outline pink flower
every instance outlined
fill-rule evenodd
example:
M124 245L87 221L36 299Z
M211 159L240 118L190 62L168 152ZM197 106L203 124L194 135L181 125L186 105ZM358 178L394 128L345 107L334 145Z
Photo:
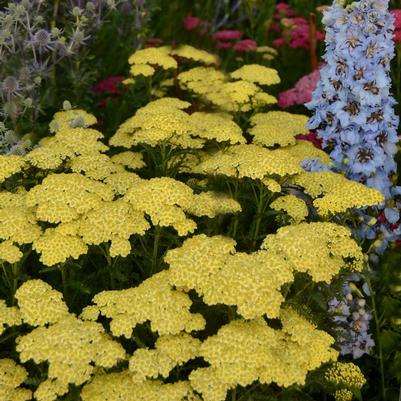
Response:
M395 10L391 10L391 14L392 14L395 20L394 21L394 26L396 30L399 29L401 29L401 9L393 9Z
M302 105L312 100L312 95L315 89L320 78L320 70L318 69L303 77L295 84L294 88L290 89L279 94L278 99L278 105L282 108L287 108L293 105L298 104Z
M94 91L97 93L101 93L119 95L120 91L118 85L120 83L124 80L124 76L111 76L103 80L94 86Z
M395 42L398 43L400 43L401 41L401 30L395 30L394 33L393 37Z
M296 139L301 140L309 141L310 142L316 147L321 149L322 147L322 139L318 138L316 132L311 132L308 134L300 134L296 136Z
M222 41L231 40L236 40L241 38L243 34L243 32L236 30L222 30L224 31L219 31L214 34L213 37L216 40L224 40Z
M275 32L279 32L281 31L281 27L279 23L273 23L272 25L271 23L270 30L271 31Z
M276 4L276 9L281 11L282 10L287 10L291 7L286 3L281 2Z
M216 44L216 48L219 49L228 49L232 47L234 45L231 42L219 41Z
M286 42L284 38L280 37L280 38L275 39L272 43L274 47L278 47L277 48L284 45Z
M194 17L190 14L184 18L183 23L184 29L187 31L191 31L195 29L200 26L201 22L201 19L197 17Z
M253 40L249 39L245 39L238 42L234 45L234 50L238 52L248 52L255 51L257 47L257 43Z

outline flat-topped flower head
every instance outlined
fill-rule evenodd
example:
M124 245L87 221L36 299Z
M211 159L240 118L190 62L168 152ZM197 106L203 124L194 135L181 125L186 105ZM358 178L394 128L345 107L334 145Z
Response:
M251 82L269 86L280 83L280 78L278 74L277 70L261 65L257 64L249 64L243 66L229 74L234 79L240 79Z
M250 121L253 126L248 131L253 137L253 143L261 146L272 147L276 145L285 146L297 144L296 135L309 133L309 130L305 127L309 117L303 115L293 114L281 111L272 111L267 113L257 113L251 117Z
M186 59L191 60L202 63L207 65L214 64L219 64L219 59L217 55L212 54L200 49L195 48L189 45L180 45L178 48L174 49L170 52L171 55Z
M28 373L24 367L19 365L13 360L9 358L0 359L0 396L2 400L19 401L28 401L32 399L32 394L30 390L26 388L19 387L24 383L28 377Z
M86 128L96 124L97 120L95 116L83 110L79 109L71 109L57 112L54 114L53 119L49 124L50 132L56 132L62 130L67 130L73 128Z
M23 156L15 155L0 155L0 183L4 182L5 180L13 175L22 171L26 164L26 160Z
M309 213L308 208L305 202L301 199L291 194L289 195L281 196L275 200L270 204L270 207L275 210L281 210L285 212L292 219L290 220L296 223L299 223L305 220Z
M171 48L167 46L161 47L151 47L143 49L138 50L130 56L128 60L129 64L134 65L143 65L156 66L161 68L165 70L177 68L177 62L174 57L170 56Z

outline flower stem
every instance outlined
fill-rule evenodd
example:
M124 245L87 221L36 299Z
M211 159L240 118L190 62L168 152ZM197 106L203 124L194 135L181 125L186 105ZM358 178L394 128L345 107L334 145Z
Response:
M375 321L376 331L376 338L379 356L381 381L382 399L386 399L385 378L384 368L383 353L381 341L380 336L380 322L377 313L377 308L375 300L375 294L373 290L369 276L369 272L365 276L366 282L368 286L371 295L372 309L373 316Z

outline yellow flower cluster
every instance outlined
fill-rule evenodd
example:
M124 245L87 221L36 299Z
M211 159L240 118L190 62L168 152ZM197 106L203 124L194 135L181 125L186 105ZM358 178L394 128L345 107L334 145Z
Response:
M335 362L325 373L325 379L329 382L334 384L337 386L357 389L361 389L366 383L366 379L358 366L353 363Z
M223 304L236 306L239 314L248 319L256 318L265 314L272 318L278 317L281 304L284 300L280 292L282 284L293 281L292 272L285 262L274 257L270 259L265 251L252 254L239 253L233 254L235 242L229 238L219 236L208 237L203 234L186 240L180 248L169 250L165 258L170 267L170 274L169 278L171 285L186 290L195 289L206 304L212 305Z
M212 64L219 64L219 59L216 55L212 54L200 49L195 48L189 45L182 45L177 48L172 50L170 53L171 55L186 59L191 60L202 63L207 65Z
M335 397L335 401L352 401L354 397L353 398L353 393L348 389L338 389L340 390L336 390L334 396Z
M199 349L201 341L190 336L189 334L183 333L177 335L172 335L160 336L155 343L155 349L139 348L130 359L129 364L129 369L132 373L134 382L140 383L152 378L155 379L160 375L164 378L168 377L170 372L173 368L182 364L198 356Z
M0 155L0 184L4 181L9 177L21 171L25 167L26 162L23 156L15 155Z
M268 235L265 239L262 245L262 249L266 249L270 254L274 254L278 257L285 259L292 271L304 272L309 274L315 282L323 281L329 283L335 275L339 273L342 268L347 268L353 271L362 271L364 258L361 249L351 237L351 232L348 228L331 223L315 222L317 223L301 223L297 225L286 226L279 229L276 234Z
M230 213L236 213L242 211L241 205L235 200L223 193L208 191L193 196L193 202L186 211L192 215L197 216L206 216L212 218L218 215Z
M197 166L193 168L193 172L202 174L219 175L224 175L232 177L241 178L248 177L254 179L263 179L271 175L277 175L281 177L299 173L303 171L297 160L287 153L282 149L271 150L255 145L244 145L232 146L225 150L220 151L213 155L207 158Z
M146 381L142 383L135 383L132 379L132 375L127 370L120 373L101 374L96 375L92 381L84 386L81 392L82 401L117 401L121 400L128 401L202 401L199 397L194 394L189 382L178 382L169 384L165 384L160 381Z
M113 257L118 255L123 256L127 256L131 251L131 245L129 241L129 237L134 234L144 235L146 231L150 226L144 216L143 212L134 209L129 203L122 200L117 200L112 202L103 202L82 217L79 225L78 232L86 244L99 245L104 242L111 241L110 254Z
M53 120L50 122L49 127L51 132L64 131L70 128L86 128L93 125L97 123L96 117L89 113L83 110L79 109L72 109L58 112L54 113Z
M278 101L276 98L266 93L250 79L251 77L248 73L244 73L247 79L243 79L231 81L229 76L210 67L197 67L183 72L178 75L178 80L182 89L189 90L195 95L224 111L231 112L247 111L267 105L274 104Z
M310 131L305 127L309 117L303 115L293 114L281 111L271 111L267 113L258 113L251 117L250 122L254 126L247 131L253 136L253 143L261 146L272 147L276 145L285 146L296 144L296 136L299 134L305 134Z
M285 151L298 161L299 164L306 159L310 159L317 158L323 164L328 166L332 166L334 165L329 155L322 150L316 147L309 141L297 140L295 145L285 147Z
M109 142L111 146L121 146L128 148L140 144L146 144L154 147L165 143L175 147L201 149L207 140L215 140L218 142L227 142L231 144L244 143L245 139L242 135L242 130L236 123L232 121L230 116L222 113L207 113L197 112L190 115L183 111L189 104L174 98L164 98L152 102L139 109L134 116L125 121L118 129Z
M283 327L280 331L268 326L262 318L250 321L236 320L220 328L217 334L206 339L200 347L200 354L206 361L210 363L210 367L202 368L193 371L189 377L191 384L195 390L201 393L204 401L225 401L227 391L239 385L244 386L251 384L256 380L268 384L274 382L281 386L289 386L293 384L304 384L307 373L324 363L337 357L337 352L331 348L334 342L333 338L323 331L317 330L314 326L291 309L283 309L280 315ZM310 352L309 347L313 347L314 353Z
M7 327L9 327L21 324L21 318L20 311L15 307L7 307L7 306L5 301L0 299L0 335L5 331Z
M114 163L122 165L129 168L130 169L135 170L140 169L146 165L144 161L143 162L143 157L142 153L129 151L125 151L127 152L122 152L112 156L111 159Z
M26 191L22 188L18 188L15 193L4 191L0 193L0 239L3 240L0 244L0 259L4 260L10 263L14 263L18 261L22 258L22 253L17 245L30 244L41 235L41 230L37 223L33 208L26 207L25 203L26 199Z
M282 210L286 212L293 222L299 223L305 220L308 215L308 208L303 200L291 194L289 195L281 196L271 203L270 207L275 210Z
M30 190L27 195L26 202L27 206L32 207L36 207L36 217L40 220L52 223L69 222L77 219L83 214L93 209L102 201L111 201L113 197L113 192L108 186L100 182L94 181L82 175L75 173L62 173L60 174L49 174L41 183Z
M15 296L18 302L19 314L24 322L32 326L43 326L49 324L53 324L69 316L70 316L68 309L62 298L62 294L54 289L44 281L38 279L36 280L29 280L23 283L17 290Z
M255 64L249 64L241 67L233 72L230 73L230 76L234 79L240 79L251 82L256 83L263 85L268 85L268 86L280 83L280 78L277 70L261 65Z
M130 338L134 327L149 320L153 331L157 331L161 335L178 334L182 331L190 332L194 330L200 330L204 328L205 324L203 317L199 314L194 314L190 313L189 309L192 303L189 297L183 292L174 290L170 285L168 281L168 271L162 271L143 282L137 287L119 291L104 291L96 295L92 300L101 314L111 319L110 326L111 333L116 336L123 336ZM89 310L89 316L85 308L82 317L96 317L95 308L92 306Z
M152 47L138 50L129 57L128 62L131 66L130 74L134 76L139 75L150 76L154 74L156 65L164 70L173 69L177 69L177 61L173 57L169 55L171 48L167 46L162 47Z
M6 358L4 359L0 359L0 399L6 401L26 401L31 400L32 395L30 390L20 387L27 378L28 374L24 367L18 365L11 359Z
M131 66L130 73L133 77L140 75L147 77L154 75L157 67L163 69L163 70L176 69L178 66L176 58L184 59L193 61L208 65L211 64L219 64L219 58L215 55L188 45L181 45L174 49L168 46L146 48L138 50L129 57L128 61Z
M331 214L342 213L353 207L360 208L368 206L374 206L382 204L384 200L383 196L380 191L375 190L357 182L352 181L339 174L334 173L330 171L325 171L321 172L310 172L297 175L293 180L295 184L299 185L304 188L305 192L315 199L313 203L322 216L326 216Z

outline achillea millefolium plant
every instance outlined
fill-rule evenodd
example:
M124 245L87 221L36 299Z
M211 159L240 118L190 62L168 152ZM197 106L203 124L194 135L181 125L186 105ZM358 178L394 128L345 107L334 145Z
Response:
M0 393L1 399L51 401L59 399L91 401L171 401L245 399L249 396L288 400L320 394L334 394L338 401L358 397L366 379L353 363L337 362L340 350L334 336L335 330L326 313L327 302L340 290L344 275L366 269L365 256L348 225L357 210L383 204L382 193L331 171L310 172L301 168L305 160L314 159L330 166L328 155L310 143L295 138L305 132L306 116L268 110L277 101L265 89L279 82L277 71L258 65L245 65L230 74L217 69L217 57L186 45L173 50L165 47L140 50L131 56L131 85L148 85L152 99L119 127L108 143L95 127L96 117L78 108L57 112L49 125L49 135L25 156L0 156L0 256L1 260L0 343ZM188 60L178 70L177 58ZM172 80L172 86L162 87L166 79Z

